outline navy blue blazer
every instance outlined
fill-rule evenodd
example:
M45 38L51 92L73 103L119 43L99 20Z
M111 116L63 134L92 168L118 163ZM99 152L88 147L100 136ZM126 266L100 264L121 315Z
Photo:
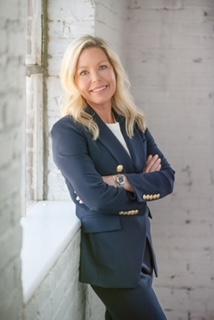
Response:
M174 171L156 144L148 128L144 134L136 124L133 138L129 138L125 129L125 118L116 114L115 116L120 125L121 131L128 147L131 157L111 131L92 108L88 107L88 112L92 114L100 129L100 134L98 140L93 140L90 132L84 127L74 121L72 117L68 116L62 118L55 123L51 131L53 156L56 165L63 175L72 199L76 205L76 215L81 221L80 276L80 281L103 287L119 288L136 286L139 280L146 241L148 241L152 257L154 270L157 276L157 269L150 231L150 212L147 206L147 201L153 201L166 196L173 191L174 177ZM121 188L116 188L108 185L103 181L102 176L117 174L117 165L122 165L125 174L134 188L135 192L131 193ZM158 154L161 159L162 169L158 172L143 174L147 158L151 154ZM80 204L76 199L77 194L84 203Z

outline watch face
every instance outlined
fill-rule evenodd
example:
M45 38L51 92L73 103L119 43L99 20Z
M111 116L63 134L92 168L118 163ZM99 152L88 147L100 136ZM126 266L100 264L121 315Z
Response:
M121 176L119 178L118 176L118 181L121 185L122 184L126 181L124 181L124 178L125 177Z
M124 175L118 175L117 177L117 181L121 188L122 187L125 185L125 179Z

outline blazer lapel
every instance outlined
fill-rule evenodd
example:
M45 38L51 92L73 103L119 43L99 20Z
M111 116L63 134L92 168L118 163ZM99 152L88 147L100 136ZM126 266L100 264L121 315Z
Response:
M130 152L133 163L134 169L135 167L135 172L142 172L145 166L146 161L147 157L145 147L146 147L145 143L146 141L145 136L136 129L135 130L134 136L131 138L127 135L125 125L125 118L121 116L118 116L118 120L120 124L121 131L125 140L127 145Z
M125 117L115 114L115 119L119 122L121 131L131 155L131 158L119 141L94 110L90 107L86 110L94 117L100 129L100 134L98 139L109 151L119 164L122 164L124 168L124 172L142 172L145 165L146 159L145 151L143 149L143 145L145 138L144 140L137 129L133 138L129 138L126 132L125 125Z
M98 139L109 151L118 163L119 166L119 164L123 165L124 169L124 172L133 172L133 168L134 169L132 160L127 152L112 132L101 119L96 113L94 113L94 117L100 129L100 134Z

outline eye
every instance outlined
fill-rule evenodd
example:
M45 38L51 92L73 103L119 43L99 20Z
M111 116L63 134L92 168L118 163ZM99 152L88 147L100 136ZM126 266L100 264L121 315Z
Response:
M84 76L88 74L88 71L84 70L80 72L80 76Z
M101 70L104 70L108 68L108 66L106 65L102 65L98 68Z

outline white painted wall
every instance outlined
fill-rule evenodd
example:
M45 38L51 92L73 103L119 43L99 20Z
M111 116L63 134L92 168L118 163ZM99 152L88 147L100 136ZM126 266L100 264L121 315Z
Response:
M52 159L49 133L53 123L59 118L63 95L58 76L61 59L65 49L70 41L78 35L89 33L106 37L120 54L127 67L132 85L132 91L137 103L147 114L148 124L158 143L176 171L176 183L173 195L165 199L150 204L154 218L152 222L154 239L159 263L159 278L153 282L169 319L196 320L212 320L214 316L213 294L214 288L214 226L213 209L214 174L213 170L214 142L214 99L213 80L214 76L213 31L214 4L212 0L170 0L150 1L142 0L129 0L126 20L127 1L91 1L87 0L73 1L64 0L60 1L50 1L47 12L48 32L45 36L48 41L48 50L45 95L47 103L44 107L46 126L46 148L45 187L48 200L68 200L69 196L62 177L54 165ZM19 253L21 248L21 233L19 219L23 210L22 206L23 194L19 194L22 189L23 118L25 77L23 72L25 7L23 1L17 1L16 5L0 1L0 33L2 45L0 51L1 82L0 125L0 136L2 151L0 161L1 196L0 207L0 278L0 318L7 320L21 320L22 308L22 292L20 276L21 269ZM99 320L103 318L103 306L88 287L78 284L78 264L79 232L65 251L24 310L23 320L52 320L52 315L57 319L59 311L61 320ZM72 277L73 283L70 289L64 286ZM62 295L68 289L70 296ZM61 310L57 309L60 303L64 306ZM70 297L78 303L72 304Z
M23 173L24 128L25 86L24 48L25 30L25 12L26 6L25 1L14 1L10 0L6 1L0 1L0 37L1 41L0 52L0 142L1 149L0 156L0 319L5 320L21 320L22 314L22 294L20 253L22 240L22 234L19 222L23 208Z
M124 50L126 43L128 35L127 36L125 27L127 23L128 9L128 0L120 0L116 1L112 0L104 1L106 0L100 0L96 2L95 13L95 35L103 38L108 41L120 56L121 60L125 64L126 51Z
M214 290L214 184L214 168L213 164L214 150L214 91L213 87L214 73L214 1L187 0L159 1L134 0L130 1L128 30L134 30L128 38L127 55L127 64L134 96L138 105L145 111L148 121L148 125L155 137L157 142L176 171L176 183L173 195L165 199L154 202L150 205L153 213L153 235L159 263L159 278L154 283L160 298L169 318L174 320L199 319L214 320L214 308L212 294Z
M87 287L78 282L79 255L80 241L80 234L78 231L72 241L59 258L55 265L48 274L24 309L24 319L29 320L72 320L85 320L86 299L85 299Z

